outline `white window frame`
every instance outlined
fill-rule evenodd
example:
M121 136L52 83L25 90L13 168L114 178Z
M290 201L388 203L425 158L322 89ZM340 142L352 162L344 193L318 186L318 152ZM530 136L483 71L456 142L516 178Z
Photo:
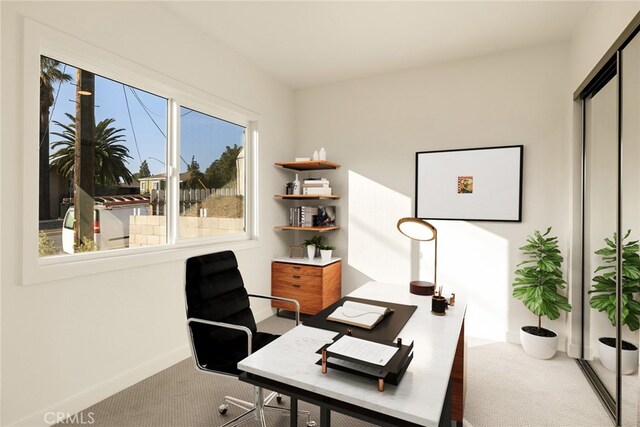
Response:
M205 91L167 76L29 19L25 17L24 28L23 99L23 209L22 284L30 285L186 259L191 256L218 249L244 250L259 247L258 232L257 180L258 128L260 115ZM168 109L173 109L173 114L169 113L167 153L167 208L173 211L167 213L167 243L156 246L120 249L46 257L40 257L38 253L38 180L34 178L34 165L39 155L37 147L39 115L39 75L41 54L168 99ZM173 199L177 193L179 181L179 110L181 105L246 127L245 150L246 156L245 233L219 237L204 237L196 240L182 241L177 240L178 204Z

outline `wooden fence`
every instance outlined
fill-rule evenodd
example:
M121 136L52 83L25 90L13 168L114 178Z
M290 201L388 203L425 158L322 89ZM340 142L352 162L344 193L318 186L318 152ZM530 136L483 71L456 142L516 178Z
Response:
M196 206L204 200L212 196L234 196L238 195L238 191L234 188L226 188L212 189L187 189L179 191L180 199L180 212L184 212L194 206ZM152 207L152 215L163 215L166 201L166 190L154 190L156 189L150 191L150 203Z

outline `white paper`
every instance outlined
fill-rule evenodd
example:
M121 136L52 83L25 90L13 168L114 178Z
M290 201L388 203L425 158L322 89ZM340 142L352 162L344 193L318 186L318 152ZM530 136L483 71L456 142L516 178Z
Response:
M360 303L352 301L345 301L342 306L343 308L343 313L345 314L353 312L354 315L359 315L363 312L367 313L371 312L379 314L385 314L387 307L378 306L367 304Z
M338 340L333 344L327 348L327 351L380 366L385 366L398 350L398 347L390 346L345 335Z

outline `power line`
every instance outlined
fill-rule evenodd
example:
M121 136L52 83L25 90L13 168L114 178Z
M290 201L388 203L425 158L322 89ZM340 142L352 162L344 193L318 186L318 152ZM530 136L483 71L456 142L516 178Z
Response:
M145 112L146 112L148 116L153 123L165 139L167 138L165 134L162 130L158 125L151 115L149 111L145 105L132 87L128 86L130 90L134 96L140 104Z
M128 115L130 122L136 148L139 158L140 163L142 164L142 161L140 152L134 127L131 114L125 87L123 83L122 87L125 99Z
M139 97L133 88L129 86L127 86L133 94L142 107L149 117L150 119L165 139L167 138L151 115L147 107L146 106ZM189 164L180 154L180 158L185 164L185 165L189 166Z

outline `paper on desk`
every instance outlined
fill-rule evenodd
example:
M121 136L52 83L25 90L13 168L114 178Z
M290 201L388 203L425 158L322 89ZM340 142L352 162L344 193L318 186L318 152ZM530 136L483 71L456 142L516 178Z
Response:
M327 351L377 365L382 366L386 365L393 356L398 351L398 347L390 346L345 335L327 348Z

